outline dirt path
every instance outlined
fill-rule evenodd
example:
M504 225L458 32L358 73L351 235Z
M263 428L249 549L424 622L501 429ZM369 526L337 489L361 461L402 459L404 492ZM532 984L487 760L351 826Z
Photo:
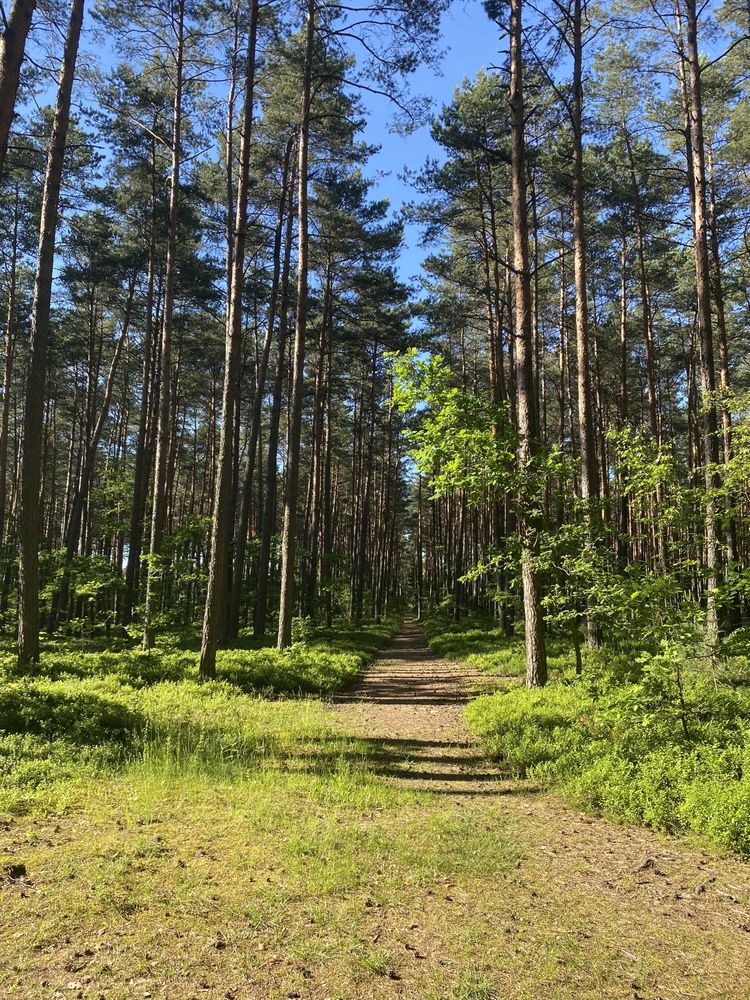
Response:
M379 770L416 788L454 795L496 794L502 791L500 783L508 784L499 768L492 767L478 751L463 721L464 706L472 693L487 677L478 672L436 656L427 646L421 626L408 622L403 632L363 676L352 691L336 699L337 709L349 730L384 747Z
M335 733L323 702L312 706L323 724L319 738L292 744L291 756L271 757L241 776L136 767L111 780L93 783L87 796L55 814L18 816L0 832L0 962L0 1000L433 1000L750 1000L750 866L681 840L583 815L528 781L512 780L487 762L463 726L463 705L485 676L433 656L418 626L410 625L353 689L333 706ZM22 863L26 874L17 878L2 865Z
M559 922L560 939L583 937L592 954L621 955L624 976L618 995L664 999L676 997L750 998L750 866L731 857L722 858L696 844L639 827L626 827L582 814L530 783L510 779L488 763L470 737L462 718L464 704L486 677L457 664L434 657L419 626L411 623L336 709L349 728L384 748L375 768L400 783L446 795L446 807L476 812L476 822L503 822L515 836L524 856L512 891L512 907L526 908L527 923L534 924L534 913ZM645 966L665 968L663 982L644 983L638 974Z

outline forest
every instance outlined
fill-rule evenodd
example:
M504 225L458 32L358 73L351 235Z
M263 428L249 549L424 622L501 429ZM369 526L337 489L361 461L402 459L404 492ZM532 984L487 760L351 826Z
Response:
M463 1000L558 997L746 997L750 988L750 8L746 0L129 0L12 0L0 4L0 964L3 997L158 997ZM461 61L463 76L439 82Z

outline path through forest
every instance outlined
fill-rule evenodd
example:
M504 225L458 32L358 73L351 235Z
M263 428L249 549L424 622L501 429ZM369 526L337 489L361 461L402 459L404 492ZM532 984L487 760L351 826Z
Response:
M411 623L347 694L334 701L258 702L266 720L278 711L295 730L251 766L197 767L145 759L80 791L55 810L11 817L0 829L0 997L15 1000L389 1000L710 1000L750 998L750 865L703 850L699 844L583 815L532 783L511 778L487 761L462 724L463 704L486 676L433 656L419 627Z
M513 779L487 762L463 723L463 708L474 690L487 686L487 675L434 656L419 625L411 622L336 708L348 726L373 743L382 741L383 752L375 767L401 784L446 795L445 808L474 811L477 826L501 818L522 852L514 880L501 888L512 923L501 932L514 936L516 913L530 927L552 923L559 939L574 938L590 953L594 978L603 953L620 959L622 972L616 995L638 997L750 997L750 867L732 858L719 858L693 843L642 828L621 826L578 812L531 783ZM662 982L658 973L642 976L646 968L664 969ZM498 933L498 926L487 926L488 940ZM602 993L613 996L611 979Z
M422 628L417 623L408 623L390 647L361 678L353 690L337 699L338 710L358 735L384 745L379 766L381 771L414 788L452 795L500 794L503 775L500 769L489 765L472 740L463 720L463 709L470 694L488 680L478 671L437 657L427 646Z

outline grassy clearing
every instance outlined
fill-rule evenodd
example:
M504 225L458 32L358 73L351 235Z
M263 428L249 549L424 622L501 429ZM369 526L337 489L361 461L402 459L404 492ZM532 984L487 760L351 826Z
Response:
M515 687L525 675L525 657L523 636L515 633L508 636L490 620L472 619L455 622L436 617L427 621L425 625L425 632L429 645L439 656L465 663L469 666L486 673L492 680L492 687ZM548 649L548 666L551 677L566 677L575 675L575 656L572 650L552 639Z
M737 909L750 907L750 888L733 869L724 870L694 905L689 897L706 873L699 857L665 861L639 875L640 861L654 847L606 827L586 826L542 800L527 783L501 783L493 796L464 796L418 791L382 776L408 767L409 742L351 736L339 711L316 698L261 698L225 681L200 686L190 679L133 684L89 670L86 675L6 680L3 716L25 730L5 736L37 747L18 760L18 771L39 766L33 780L10 789L15 805L0 825L0 996L9 1000L128 1000L145 996L163 1000L530 1000L742 996L750 963L750 935L739 929ZM664 897L658 881L666 873L679 895ZM709 905L716 909L708 926L699 914Z
M252 768L265 758L283 755L288 748L318 737L324 726L321 704L282 698L289 695L329 694L347 687L392 632L392 626L368 626L356 631L340 628L321 632L281 653L271 648L224 650L218 656L218 680L209 684L196 683L197 653L167 646L148 653L129 648L111 652L72 643L46 649L32 672L19 676L13 655L8 651L0 664L0 813L10 814L32 808L52 808L74 801L81 788L95 778L114 774L145 759L172 762L176 768L224 770Z
M419 902L459 878L471 885L489 878L502 883L518 855L503 829L475 835L468 818L448 813L369 775L358 746L329 732L319 743L293 746L285 757L265 758L261 769L220 777L148 759L118 780L97 783L76 812L30 826L14 825L5 858L25 864L28 878L7 888L3 950L9 961L0 977L4 996L31 998L55 994L121 998L144 995L187 996L287 997L293 994L353 997L364 984L392 984L403 975L403 963L419 961L389 933L377 933L382 921L394 916L398 925L420 919Z
M565 999L745 996L750 938L738 929L733 910L707 928L694 903L667 901L660 886L645 885L636 869L650 845L612 842L600 829L580 827L569 815L541 812L534 796L519 794L464 800L404 789L377 776L370 757L373 746L322 727L313 740L304 719L299 740L251 769L179 765L176 758L145 758L119 776L91 784L73 808L50 816L18 818L4 830L2 864L24 865L27 874L2 886L0 994L13 1000L72 997L113 1000L140 997L254 1000L392 1000L560 1000ZM672 884L689 897L699 875L683 866ZM712 885L701 900L724 906Z

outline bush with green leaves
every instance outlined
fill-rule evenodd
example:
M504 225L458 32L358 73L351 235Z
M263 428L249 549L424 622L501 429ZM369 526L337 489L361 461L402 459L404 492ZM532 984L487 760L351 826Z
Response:
M425 633L430 646L439 656L460 661L495 678L522 678L525 672L525 657L523 636L519 627L508 636L492 619L475 616L456 622L444 614L434 614L425 621ZM573 650L565 643L551 636L548 640L548 667L552 675L572 674L575 670L575 656Z
M628 822L643 823L659 829L697 833L720 846L750 858L750 691L743 685L728 685L709 663L681 645L664 641L657 655L644 654L628 666L602 649L588 661L582 677L553 683L541 689L518 688L475 699L467 708L467 723L481 737L489 753L504 762L512 773L549 782L576 805ZM743 682L750 681L746 663Z

